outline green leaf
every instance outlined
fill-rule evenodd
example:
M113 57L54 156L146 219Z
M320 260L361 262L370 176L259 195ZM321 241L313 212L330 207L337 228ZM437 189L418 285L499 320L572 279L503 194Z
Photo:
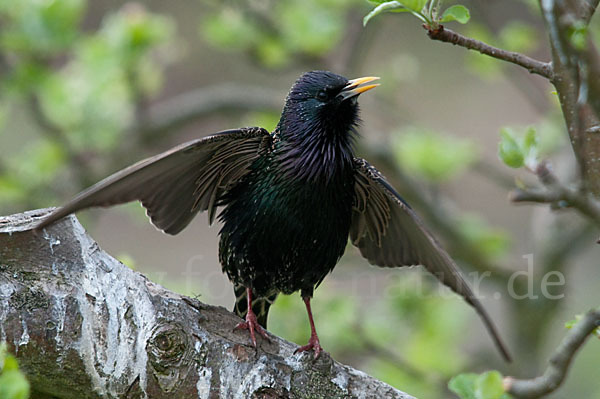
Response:
M29 383L21 372L17 370L6 370L0 376L0 398L7 399L26 399L29 397L30 389Z
M399 3L410 10L414 11L420 14L427 3L427 0L403 0L398 2Z
M501 129L501 141L499 145L499 157L509 166L516 168L524 166L531 170L535 170L539 161L539 154L541 145L539 136L535 127L530 126L521 134L517 134L513 129L507 128ZM546 147L548 144L548 140L546 140Z
M0 345L0 398L5 399L26 399L29 397L30 387L28 382L23 374L19 370L17 360L7 352L6 342L2 342Z
M530 169L535 169L537 164L538 152L538 145L539 141L537 132L534 127L528 127L526 131L523 139L523 143L522 148L525 155L525 163Z
M488 371L478 376L475 382L475 399L501 399L505 391L503 385L503 376L497 371Z
M448 388L453 392L457 394L461 399L476 399L475 392L475 385L477 378L478 380L479 375L472 373L467 373L463 374L460 374L454 377L450 380L448 384Z
M2 370L3 373L9 371L18 371L19 369L17 360L11 355L7 355L4 360L4 364Z
M536 131L537 130L533 127L528 127L525 133L525 135L523 143L524 144L523 148L525 152L533 151L532 150L536 147L538 143L538 139Z
M572 329L574 327L578 320L570 320L566 322L565 323L565 328L570 329Z
M363 22L363 26L366 26L369 21L376 16L382 13L387 12L393 10L397 10L406 12L411 11L403 6L400 2L396 1L389 1L380 4L376 7L364 17Z
M514 132L510 129L506 128L502 128L500 132L501 138L499 145L498 154L501 160L508 166L514 168L519 168L523 166L525 157L523 153L519 144L514 136Z
M461 5L454 5L445 10L441 17L440 22L445 22L454 21L458 22L462 24L466 24L470 19L470 12L465 6Z

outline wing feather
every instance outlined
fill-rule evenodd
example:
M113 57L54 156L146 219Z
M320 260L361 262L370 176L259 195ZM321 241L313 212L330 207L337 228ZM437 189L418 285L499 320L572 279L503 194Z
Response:
M210 224L213 222L220 201L225 193L241 178L247 173L252 162L271 146L271 137L269 132L261 128L256 127L223 131L210 136L185 143L158 155L141 161L110 176L81 193L64 206L57 209L38 224L35 229L42 229L60 218L83 209L100 206L104 207L139 200L146 209L151 222L158 228L169 234L176 234L186 227L199 211L208 211Z
M363 159L355 159L355 198L350 235L352 243L359 248L362 255L372 264L384 267L394 267L422 265L444 284L460 295L476 309L498 348L506 360L510 360L510 356L489 316L459 271L457 266L445 250L426 229L421 221L415 213L378 171Z

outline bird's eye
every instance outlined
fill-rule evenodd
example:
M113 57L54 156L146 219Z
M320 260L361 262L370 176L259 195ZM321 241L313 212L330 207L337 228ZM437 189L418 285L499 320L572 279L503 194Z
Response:
M317 94L317 99L321 101L325 101L329 99L329 96L325 90L320 90Z

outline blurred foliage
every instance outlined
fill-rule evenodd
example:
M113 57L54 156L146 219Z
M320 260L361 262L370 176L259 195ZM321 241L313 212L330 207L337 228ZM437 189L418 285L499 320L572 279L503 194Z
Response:
M0 205L3 203L27 203L30 196L40 192L40 190L46 182L50 181L59 174L60 170L64 165L66 161L64 150L60 145L51 141L44 140L40 140L29 143L25 146L22 151L14 154L9 154L5 159L7 171L0 176ZM28 159L28 162L22 162L23 158Z
M461 299L441 288L438 282L425 272L416 270L399 272L374 292L367 292L367 298L372 297L374 301L367 304L357 303L353 290L373 289L373 281L360 283L340 296L325 280L324 287L317 290L312 306L316 324L322 345L334 358L343 362L362 357L368 359L365 364L359 366L383 381L423 398L443 397L444 382L461 370L466 363L466 355L459 345L464 324L473 314ZM305 309L299 295L279 296L269 313L269 330L278 335L302 345L308 340L310 333Z
M83 175L82 168L88 168L93 153L111 151L123 140L123 133L134 122L135 102L155 94L161 86L163 68L168 61L160 57L162 49L169 46L174 36L173 23L166 17L149 13L141 5L129 4L105 17L97 31L82 32L80 26L87 3L81 0L17 1L8 0L0 5L0 41L2 48L0 59L9 71L0 78L0 102L3 113L11 112L11 108L31 105L33 118L39 122L45 135L41 135L18 152L3 155L0 166L0 207L9 208L10 204L18 203L33 207L47 205L50 199L53 203L54 191L41 196L40 186L55 183L59 187L72 181L72 176ZM90 170L81 182L89 185L95 178L94 171ZM65 169L69 163L77 165L82 169L69 172Z
M473 38L484 42L490 45L512 51L526 53L533 51L539 46L539 36L535 28L528 23L520 21L512 21L504 25L495 35L488 26L481 23L470 23L466 29L466 35ZM500 62L492 58L483 56L475 52L470 51L466 55L466 62L468 67L481 78L490 79L497 78L505 68L512 68L506 63Z
M511 240L508 232L496 227L489 226L480 216L473 214L466 214L458 222L458 229L466 240L476 247L487 257L491 259L496 259L506 255L511 245Z
M43 111L50 121L69 136L70 141L75 149L86 149L107 150L115 146L125 128L132 123L132 96L146 96L154 93L160 86L160 72L152 58L152 50L166 42L172 33L171 23L163 17L149 14L137 6L130 6L117 13L106 18L98 32L81 40L73 49L72 58L61 70L44 80L39 92Z
M574 48L581 50L585 49L587 43L588 37L588 33L589 33L587 25L580 21L578 21L571 25L568 33L570 41Z
M176 21L165 13L150 12L138 3L129 3L94 18L97 23L85 23L92 3L86 0L2 0L0 6L0 207L3 213L53 204L103 177L127 159L140 159L140 149L148 145L143 133L146 105L162 92L165 68L177 60L181 39L176 30ZM456 294L448 295L426 272L397 271L372 293L368 305L357 300L359 291L371 286L371 282L357 282L352 291L336 289L326 280L312 304L322 345L337 359L345 361L420 398L448 397L448 388L461 398L504 399L500 373L463 374L447 380L468 369L487 367L488 359L479 348L472 349L464 327L475 314ZM403 1L325 0L304 0L228 1L202 0L203 13L192 19L196 36L220 51L244 56L269 73L276 69L326 67L364 15L364 22L385 11L409 13L432 26L453 21L465 24L462 33L509 50L527 53L537 51L541 35L523 13L518 19L484 21L485 13L477 12L486 2L467 2L478 22L472 21L469 9L452 1L407 0ZM441 185L453 183L486 159L483 150L473 142L425 127L397 128L389 148L400 168L438 193ZM498 153L501 160L511 167L531 167L566 143L562 122L554 115L533 128L503 128ZM507 255L511 246L510 235L478 215L469 213L452 218L456 240L481 253L486 261L493 263ZM405 37L398 37L386 60L375 65L375 69L391 76L379 90L394 93L410 81L425 86L430 78L420 71L433 66L398 45ZM310 337L303 301L296 295L279 297L269 318L272 332L303 345ZM29 388L12 357L0 349L0 398L20 398L25 396L3 396L8 386L26 396ZM498 77L505 64L473 52L464 52L467 66L481 78ZM240 118L242 124L275 128L279 110L244 113ZM570 39L580 44L590 33L600 40L598 23L588 31L575 27ZM36 134L22 138L5 129L9 123L31 127ZM178 291L196 295L196 287L189 281L164 281ZM539 0L519 0L532 15L539 14ZM138 203L125 208L138 220L146 220ZM368 53L355 42L361 61L377 62ZM137 267L135 259L124 253L118 258L131 267ZM444 201L434 198L437 212L446 212ZM531 309L514 307L510 316L520 321L518 312ZM384 112L393 113L399 104L390 102ZM167 273L160 271L153 280L168 280ZM484 360L474 366L471 360L479 356ZM408 120L418 127L421 121ZM364 42L374 47L377 41Z
M376 7L364 17L363 24L364 26L374 17L385 12L404 12L409 13L416 17L432 29L437 29L441 23L454 21L465 24L470 20L470 12L464 5L452 5L441 12L441 0L406 0L398 1L368 0L372 3L376 4Z
M271 0L263 2L249 2L243 8L240 2L215 2L213 11L203 18L200 25L200 32L203 38L219 48L229 51L243 50L258 60L264 66L274 68L289 65L295 58L302 57L314 58L322 56L334 49L340 42L347 27L345 12L352 7L365 4L359 0L305 0L301 1L287 0Z
M413 172L421 177L433 182L440 182L456 177L478 159L478 152L475 145L469 141L423 128L411 127L404 129L393 136L393 149L398 163L409 172Z
M503 386L503 377L498 371L488 371L480 375L471 373L461 374L453 378L448 385L450 390L458 395L462 399L510 399L509 395L505 393Z
M280 117L279 112L272 112L265 111L261 112L252 112L247 115L241 123L245 126L261 126L269 131L273 131L276 127Z
M78 33L77 28L85 8L85 0L66 0L38 1L4 0L0 5L0 15L5 24L0 35L0 45L6 51L18 53L24 56L36 57L55 56L57 52L65 51L76 41Z
M25 399L29 398L30 391L30 387L29 383L22 372L19 369L17 361L14 356L8 353L6 343L2 342L0 345L0 398L5 399Z

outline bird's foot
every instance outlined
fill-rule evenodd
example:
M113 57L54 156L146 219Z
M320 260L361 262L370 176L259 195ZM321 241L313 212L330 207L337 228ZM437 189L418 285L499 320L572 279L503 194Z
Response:
M298 348L294 351L294 354L310 350L314 350L314 358L316 361L320 355L323 350L323 349L320 344L319 338L316 334L312 334L307 345L302 346Z
M252 343L254 347L257 347L257 343L255 333L255 331L259 333L263 338L270 342L270 339L267 334L266 331L258 322L255 314L249 309L248 313L247 313L245 321L238 323L234 329L234 330L241 329L249 330Z

